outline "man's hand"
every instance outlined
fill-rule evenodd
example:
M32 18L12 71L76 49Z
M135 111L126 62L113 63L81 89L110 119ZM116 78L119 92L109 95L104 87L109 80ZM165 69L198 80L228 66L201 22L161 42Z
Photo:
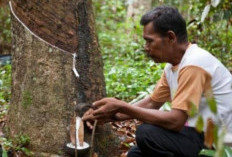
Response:
M124 105L128 105L125 102L114 98L104 98L100 100L93 103L93 107L97 109L93 111L91 115L88 115L84 117L83 118L84 121L93 120L98 120L99 122L103 122L103 123L111 121L117 120L117 116L116 113L120 111L120 108Z
M94 110L92 108L90 109L83 115L82 120L85 121L86 124L88 128L92 130L94 125L94 121L97 120L96 117L95 118L93 114ZM117 116L115 114L115 118L110 119L112 118L110 118L98 119L98 125L99 125L109 122L115 121Z
M87 117L91 117L93 112L95 111L91 108L85 112L82 118L83 121L86 121L86 124L88 128L92 130L93 129L94 119L95 118L90 118L87 120L83 120Z

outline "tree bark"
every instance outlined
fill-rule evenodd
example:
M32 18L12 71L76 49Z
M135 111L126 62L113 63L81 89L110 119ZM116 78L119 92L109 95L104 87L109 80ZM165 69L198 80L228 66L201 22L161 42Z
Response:
M83 103L91 104L92 102L105 96L105 85L103 73L103 65L94 26L94 20L91 0L74 0L70 1L66 0L57 1L53 0L48 1L32 0L14 0L12 3L12 10L21 22L12 15L12 96L7 125L8 129L8 134L10 138L20 134L28 135L30 138L30 143L29 148L34 152L38 152L36 156L41 156L41 153L63 154L64 148L66 143L70 142L68 126L73 115L75 105ZM98 128L96 132L97 136L94 149L101 155L105 157L115 155L118 150L114 148L119 145L115 137L108 125ZM77 54L76 61L76 68L79 73L80 77L76 78L72 70L73 62L72 52ZM87 133L85 141L90 142L90 133Z

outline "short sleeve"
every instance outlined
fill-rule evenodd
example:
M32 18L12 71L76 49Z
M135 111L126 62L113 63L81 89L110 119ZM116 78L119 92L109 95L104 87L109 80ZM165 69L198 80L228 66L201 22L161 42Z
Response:
M170 90L166 77L165 72L163 72L162 76L161 74L161 78L158 82L153 92L150 96L153 101L159 102L163 102L170 101Z
M198 109L201 98L204 92L209 86L211 81L211 77L209 73L208 73L203 69L199 67L195 66L187 66L180 70L180 71L178 79L178 88L172 102L172 108L179 109L188 112L191 110L191 106L192 104L196 106L197 110Z

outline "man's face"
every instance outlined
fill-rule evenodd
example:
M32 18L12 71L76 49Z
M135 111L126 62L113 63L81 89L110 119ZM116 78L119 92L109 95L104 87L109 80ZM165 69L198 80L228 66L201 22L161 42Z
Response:
M153 23L151 22L144 26L143 33L143 37L145 41L145 45L144 48L146 52L147 56L148 56L157 63L167 62L169 61L170 53L170 46L168 42L169 42L167 37L163 37L159 34L155 32L154 31Z

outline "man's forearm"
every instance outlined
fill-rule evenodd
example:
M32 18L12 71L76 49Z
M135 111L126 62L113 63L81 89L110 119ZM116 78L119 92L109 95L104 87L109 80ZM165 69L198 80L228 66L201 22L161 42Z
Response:
M120 110L121 113L125 113L129 116L150 124L157 125L170 130L178 131L182 128L184 124L187 119L187 114L182 111L178 110L176 110L169 112L161 111L154 109L149 109L143 108L136 106L127 105L123 105Z
M147 96L147 97L133 104L129 104L131 105L143 108L154 109L159 109L160 107L160 105L161 107L163 103L158 102L154 102L150 97L151 96ZM121 121L131 119L133 118L126 113L117 113L116 115L116 119L117 119Z
M129 104L131 105L143 108L154 109L158 109L164 104L161 102L155 102L149 97L151 96L147 96L147 97L133 104ZM132 119L132 117L126 113L117 113L116 115L116 119L120 120L121 121L125 120Z
M164 102L156 102L151 99L150 96L148 96L143 99L131 105L140 107L144 108L153 109L158 109L162 106Z
M132 119L131 116L130 116L126 114L121 113L117 113L115 116L115 119L119 121L122 121Z

